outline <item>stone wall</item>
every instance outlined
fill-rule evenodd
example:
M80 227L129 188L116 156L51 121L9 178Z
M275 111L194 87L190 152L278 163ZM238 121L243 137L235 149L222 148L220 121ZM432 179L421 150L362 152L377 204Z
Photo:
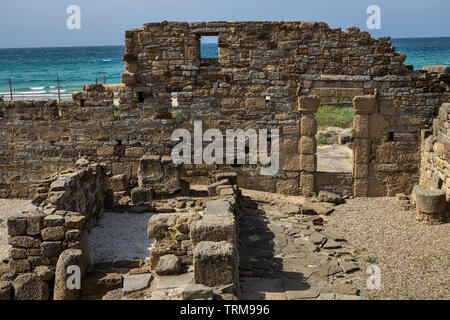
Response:
M388 38L372 39L368 33L352 27L344 31L330 28L324 23L304 22L207 22L191 23L164 22L146 24L142 28L126 31L125 71L122 76L122 84L114 86L90 85L73 97L74 101L48 102L14 101L6 104L3 116L0 120L1 152L0 197L28 197L28 184L50 174L72 167L77 158L84 156L105 163L113 175L126 174L131 188L138 186L139 158L145 154L170 155L175 142L171 141L171 133L178 128L193 130L193 121L203 120L203 131L215 127L224 133L226 128L280 129L280 172L274 176L260 176L258 165L185 165L187 182L211 184L214 173L222 171L237 172L240 187L294 195L303 194L308 195L318 191L316 172L314 108L304 110L301 99L334 98L353 98L360 102L370 95L371 113L356 112L354 130L361 129L355 145L361 156L354 166L353 191L358 196L394 195L400 192L408 193L419 180L420 130L429 127L441 104L446 80L432 72L416 71L404 65L405 55L395 51ZM203 59L200 55L200 38L204 35L217 35L219 40L219 59ZM171 98L176 92L179 106L173 108Z
M450 209L450 148L450 103L443 103L441 108L439 110L439 116L433 120L433 128L429 130L423 130L422 135L422 152L421 171L420 184L426 186L442 190L446 193L447 203L447 209Z
M195 205L195 211L160 214L152 216L148 225L148 238L155 238L155 242L150 252L149 266L160 276L169 275L175 273L183 273L193 268L194 278L194 283L210 287L231 286L234 294L239 298L239 280L238 271L239 265L238 242L238 224L240 191L237 186L235 175L221 175L219 179L223 182L219 187L214 185L218 194L205 198L194 199L196 198L177 198L177 207L189 209L188 205ZM169 263L172 259L178 263ZM178 266L173 270L172 265Z
M82 168L68 172L45 180L33 186L37 194L34 203L40 206L35 212L12 217L7 220L8 236L8 242L12 247L9 254L9 265L10 273L5 276L14 288L14 299L35 299L46 300L53 292L56 268L60 256L66 249L75 249L80 251L80 260L78 264L84 274L90 263L90 252L88 236L88 231L103 214L103 200L106 192L107 180L104 167L98 164L89 164L81 161ZM26 274L25 280L33 282L33 286L19 285ZM39 296L27 296L28 293L40 291ZM67 276L64 271L61 276ZM46 289L41 292L41 286Z

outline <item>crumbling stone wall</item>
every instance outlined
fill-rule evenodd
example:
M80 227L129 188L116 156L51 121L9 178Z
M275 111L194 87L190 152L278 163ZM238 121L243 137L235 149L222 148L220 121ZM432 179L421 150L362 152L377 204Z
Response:
M239 280L238 271L239 265L238 242L238 224L240 191L236 183L236 176L227 174L217 176L223 182L219 185L215 185L209 190L214 189L214 196L190 200L190 199L177 198L177 207L189 209L187 205L195 205L195 211L160 214L152 216L148 225L148 238L155 238L155 242L150 252L149 266L159 275L168 275L175 271L168 261L173 260L178 261L176 271L178 273L182 273L193 267L194 283L214 287L231 285L235 295L239 298Z
M442 79L433 72L415 71L404 65L405 55L395 51L388 38L372 39L368 33L352 27L344 31L330 28L324 23L304 22L205 22L193 23L164 22L146 24L142 28L126 31L125 71L122 76L122 84L117 86L91 85L75 96L73 101L55 102L14 102L6 104L3 117L0 121L1 151L0 197L25 197L29 195L28 184L48 174L70 168L76 159L85 156L104 162L113 175L126 174L131 187L138 187L139 158L145 154L169 155L175 143L170 138L176 128L193 129L193 121L203 120L203 129L216 128L224 132L226 128L280 129L280 172L274 176L260 176L258 165L185 165L187 180L191 182L211 183L214 173L221 171L237 172L240 187L294 195L320 192L315 163L314 140L315 110L302 110L301 101L302 97L337 98L373 97L375 105L371 114L356 114L354 127L363 126L356 148L367 154L354 166L352 190L359 196L395 195L400 192L408 193L419 180L420 130L431 126L431 119L436 116L446 89ZM204 35L217 35L219 39L219 59L203 59L200 55L200 38ZM171 93L177 93L178 107L172 110ZM120 105L120 112L114 111L115 105Z

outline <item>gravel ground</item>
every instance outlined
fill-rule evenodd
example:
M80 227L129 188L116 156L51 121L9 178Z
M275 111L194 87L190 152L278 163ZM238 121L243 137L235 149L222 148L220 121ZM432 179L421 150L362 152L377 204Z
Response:
M124 213L106 212L100 221L98 226L92 229L89 234L89 238L91 255L91 263L108 262L137 259L145 259L149 257L149 251L153 244L153 239L147 239L147 230L148 222L152 214L142 214Z
M23 211L30 207L32 201L28 200L6 199L0 199L0 262L3 260L8 258L8 253L10 246L6 243L8 242L7 237L7 229L6 225L8 217L19 214Z
M366 283L367 279L371 275L362 273L360 277L354 280L360 283L361 295L369 299L450 299L450 274L449 261L450 257L449 244L450 236L448 224L430 226L415 220L415 211L403 211L395 198L356 198L348 200L346 204L337 206L335 212L326 218L328 222L327 229L337 231L344 235L351 245L358 250L365 263L364 270L371 264L377 264L381 270L381 290L368 290Z

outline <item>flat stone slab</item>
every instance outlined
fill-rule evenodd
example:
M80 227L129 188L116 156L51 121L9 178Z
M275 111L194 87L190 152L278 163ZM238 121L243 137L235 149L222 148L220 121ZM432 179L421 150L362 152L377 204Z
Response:
M313 299L318 297L320 293L316 290L314 289L311 289L307 290L296 290L290 291L292 290L286 291L287 299L290 300L309 299Z
M148 273L147 274L131 275L127 275L124 277L123 288L123 293L124 295L137 291L149 288L153 277L152 274Z
M157 278L158 280L156 288L159 289L164 289L181 288L185 287L189 284L193 282L194 276L193 272L189 272L176 276L160 276Z

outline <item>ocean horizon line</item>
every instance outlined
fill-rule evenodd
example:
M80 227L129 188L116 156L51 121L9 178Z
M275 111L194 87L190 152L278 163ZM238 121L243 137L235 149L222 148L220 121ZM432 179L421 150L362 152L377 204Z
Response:
M103 45L85 45L57 46L49 46L27 47L0 47L0 50L7 49L50 49L71 48L83 48L106 47L125 47L125 45L123 44L110 44L106 45L102 44ZM444 36L422 37L424 36L416 37L393 37L387 36L375 38L375 39L388 37L392 40L407 40L412 39L416 40L421 39L441 39L450 38L450 34L449 36ZM216 44L216 42L207 42L203 44Z

